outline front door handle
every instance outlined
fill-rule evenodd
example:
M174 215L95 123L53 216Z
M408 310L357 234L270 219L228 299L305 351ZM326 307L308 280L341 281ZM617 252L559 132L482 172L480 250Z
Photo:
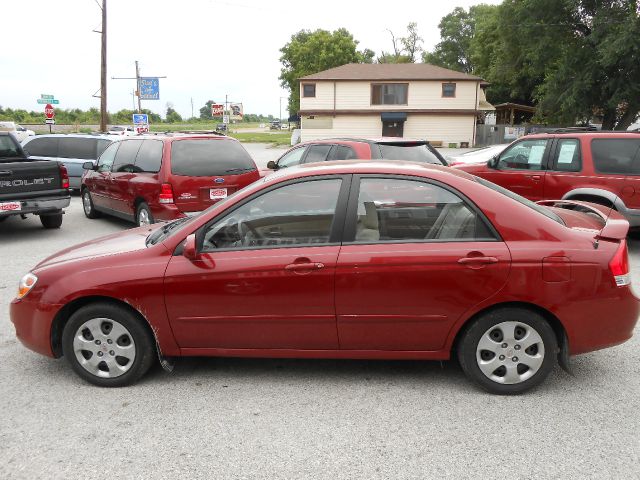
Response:
M539 181L543 178L542 177L541 175L527 175L524 177L531 179L535 181Z

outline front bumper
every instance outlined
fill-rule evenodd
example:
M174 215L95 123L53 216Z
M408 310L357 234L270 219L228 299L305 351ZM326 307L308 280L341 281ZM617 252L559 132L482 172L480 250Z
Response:
M20 202L21 206L21 210L0 211L0 216L5 216L34 213L32 214L43 214L59 212L64 208L68 207L70 203L70 195L62 197L46 197L23 200L10 200Z
M51 343L51 332L53 320L57 311L60 309L61 305L43 305L36 301L29 301L29 293L25 298L12 300L10 307L10 318L15 328L16 336L24 346L38 353L51 357L55 357Z

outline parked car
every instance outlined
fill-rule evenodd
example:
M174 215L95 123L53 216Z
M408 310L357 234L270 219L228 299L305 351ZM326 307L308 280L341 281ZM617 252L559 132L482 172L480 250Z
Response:
M69 180L66 169L63 164L54 161L33 159L27 156L13 134L6 132L0 132L0 222L5 220L10 216L20 216L25 219L27 214L38 215L42 224L45 228L59 228L63 220L63 209L70 205Z
M167 221L202 211L259 178L257 167L250 156L238 141L232 138L214 134L203 135L175 134L160 135L124 139L114 142L102 154L95 165L91 161L84 164L86 172L82 179L81 192L85 216L95 218L104 213L132 221L140 225L151 224L158 220Z
M280 121L276 120L270 122L270 130L279 130L281 129L281 125Z
M507 149L484 165L455 165L459 169L479 176L511 190L531 200L556 199L582 200L613 207L626 217L632 227L640 227L640 195L634 192L640 192L640 134L631 132L600 132L596 131L582 132L575 131L570 133L552 133L529 135L514 142Z
M4 131L12 133L16 138L18 142L22 142L26 139L31 136L35 136L35 132L24 127L14 122L8 121L0 121L0 131Z
M267 169L260 172L262 177L271 173L271 171L302 164L338 160L363 159L372 159L395 160L399 159L443 165L447 164L442 156L428 141L391 138L371 139L349 138L334 138L303 142L285 152L278 160L268 162Z
M357 161L307 165L256 182L197 216L158 226L133 229L68 248L44 260L23 277L9 313L19 339L32 350L51 357L64 356L79 376L99 386L123 386L139 380L159 356L223 356L447 360L456 356L469 379L492 393L509 394L523 392L542 382L558 361L567 369L570 356L623 343L631 337L640 312L640 304L632 291L626 242L627 220L601 206L577 202L561 202L540 206L489 182L450 168L426 164Z
M482 163L486 164L486 162L495 156L498 155L510 145L508 144L499 144L497 145L493 145L471 150L462 154L454 155L450 155L446 157L447 163L451 166L462 164L473 164Z
M29 138L22 143L23 147L30 157L34 159L59 161L63 163L67 169L69 176L70 187L75 190L79 190L82 176L84 172L82 165L87 161L95 162L108 145L113 141L113 137L105 135L70 134L48 134Z
M216 126L215 130L218 132L227 132L228 130L228 125L225 123L218 123Z
M131 136L137 135L137 133L133 126L119 126L115 125L111 126L107 132L108 135Z

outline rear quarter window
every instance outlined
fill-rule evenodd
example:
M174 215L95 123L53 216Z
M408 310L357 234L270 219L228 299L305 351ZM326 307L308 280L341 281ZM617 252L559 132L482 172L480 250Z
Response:
M640 167L638 161L634 162L640 149L640 138L612 138L608 139L594 139L591 143L592 156L595 170L601 173L618 174L625 174L640 175Z
M93 138L76 138L70 137L64 138L65 137L59 139L58 152L58 157L62 158L91 160L95 160L97 157L97 139Z
M220 139L187 139L183 140L173 140L171 147L171 174L186 176L217 176L239 174L257 169L254 162L244 148L236 141Z
M46 137L44 138L37 138L27 143L24 148L27 150L30 156L35 156L58 157L58 148L59 138L51 137Z

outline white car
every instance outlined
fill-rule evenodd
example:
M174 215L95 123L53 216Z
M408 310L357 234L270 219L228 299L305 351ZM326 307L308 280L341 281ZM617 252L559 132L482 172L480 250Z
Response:
M107 134L111 135L130 136L136 135L136 132L133 126L119 126L115 125L110 127L107 133Z
M498 155L511 144L499 144L497 145L493 145L476 149L457 155L451 155L446 157L447 162L451 166L458 164L479 163L485 163L494 156Z
M0 131L7 131L13 134L16 139L21 143L26 139L31 136L35 136L35 132L33 130L29 130L11 121L2 121L0 124Z

